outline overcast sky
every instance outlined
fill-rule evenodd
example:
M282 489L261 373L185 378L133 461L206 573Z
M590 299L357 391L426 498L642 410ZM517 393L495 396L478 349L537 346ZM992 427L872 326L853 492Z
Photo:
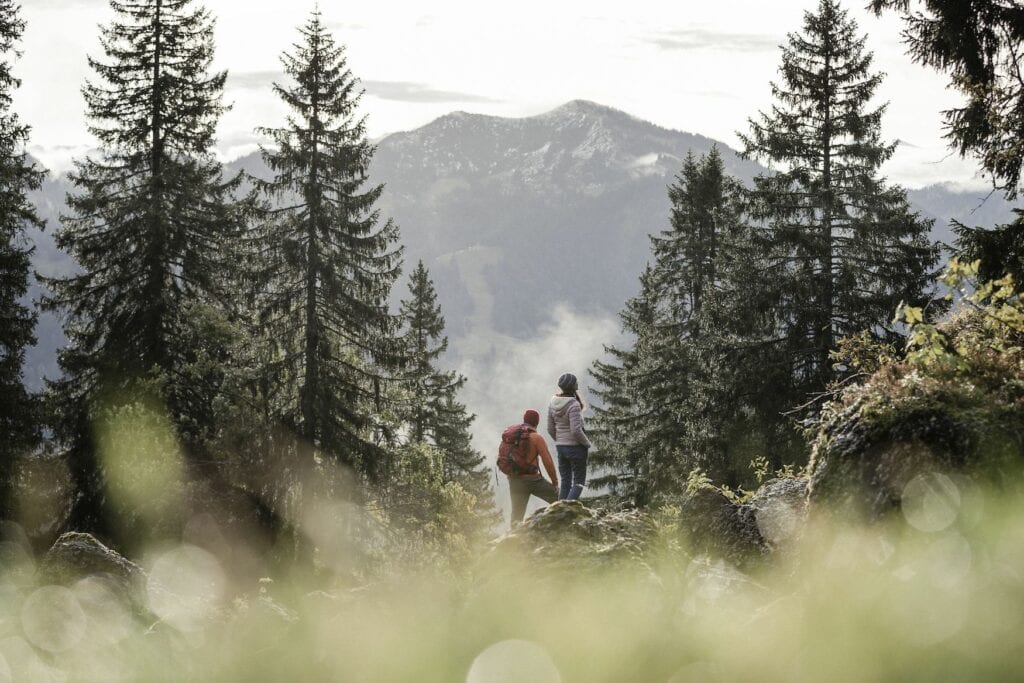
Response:
M801 25L802 12L815 6L816 0L717 0L713 2L650 0L519 0L499 3L476 0L433 0L429 3L390 0L356 1L322 0L319 7L338 40L347 46L349 64L367 91L362 105L372 137L417 127L455 109L503 116L526 116L541 113L572 99L591 99L669 128L699 133L737 147L736 131L746 129L748 118L772 104L769 81L776 78L780 59L779 44ZM100 55L97 26L113 17L106 0L22 0L27 27L17 71L24 83L15 100L16 109L33 128L32 149L50 167L65 167L69 158L89 145L79 86L89 74L85 55ZM906 141L884 171L894 180L913 187L944 180L977 185L976 166L949 154L943 141L940 111L959 103L958 95L946 90L944 77L910 62L899 39L901 24L895 15L877 19L860 9L865 0L848 5L876 55L876 67L888 74L878 99L891 103L883 125L886 138ZM313 0L206 0L206 4L217 18L217 66L230 70L226 98L235 108L221 120L220 149L228 159L256 148L255 126L278 124L285 113L268 88L280 76L278 55L297 39L296 27L306 21Z

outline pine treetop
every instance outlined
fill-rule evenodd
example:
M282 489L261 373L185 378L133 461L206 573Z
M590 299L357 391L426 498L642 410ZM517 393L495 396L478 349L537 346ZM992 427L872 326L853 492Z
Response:
M257 238L260 255L255 272L259 336L267 342L272 360L262 371L282 379L280 416L309 444L356 468L361 474L371 474L385 457L379 445L380 417L387 392L381 390L397 360L395 321L388 308L389 295L402 263L397 226L390 220L382 221L376 205L384 186L367 184L368 168L374 149L366 139L364 119L356 117L361 90L346 62L343 48L336 43L316 10L299 30L300 40L281 57L288 83L274 83L273 90L291 109L283 125L257 129L271 140L260 152L275 177L255 185L274 205L264 214Z
M83 89L91 131L95 135L106 158L113 162L129 162L135 154L148 153L159 163L157 156L207 157L212 155L218 121L228 107L222 103L222 94L227 75L226 71L212 73L215 20L203 6L191 8L195 0L110 0L118 19L101 28L100 40L105 59L88 58L89 67L96 73L98 80L87 80Z
M789 34L782 50L781 83L772 82L772 93L779 102L755 119L749 119L751 134L740 134L746 158L756 158L769 163L784 163L789 176L813 178L822 172L822 156L828 153L836 178L843 178L855 174L872 173L891 157L897 143L883 144L880 140L880 123L886 109L885 103L866 111L884 77L882 72L872 72L873 54L866 50L866 35L858 35L858 25L835 0L820 0L816 12L805 12L803 32Z

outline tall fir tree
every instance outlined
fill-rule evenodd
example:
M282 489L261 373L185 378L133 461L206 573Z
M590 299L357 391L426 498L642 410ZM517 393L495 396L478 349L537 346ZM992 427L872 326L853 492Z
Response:
M16 47L26 26L20 16L20 5L13 0L0 0L0 519L10 519L13 512L12 488L17 458L36 441L38 430L35 402L24 387L22 374L25 352L35 341L33 333L36 316L22 301L28 289L31 249L24 233L28 226L43 227L28 197L26 193L40 186L44 174L28 159L25 151L29 130L11 109L13 92L21 83L12 73L13 59L19 56Z
M791 384L776 388L778 405L799 406L823 390L835 379L830 356L839 338L865 330L882 337L894 335L890 321L899 302L924 304L938 252L928 238L930 223L911 211L903 188L887 185L878 171L896 147L880 140L880 124L885 108L869 106L883 76L871 70L873 55L865 50L866 37L858 36L857 26L835 0L820 0L816 11L805 13L802 32L790 34L782 50L781 83L772 85L777 104L751 123L750 133L742 136L747 156L778 166L777 171L755 178L753 214L764 223L763 242L771 255L763 281L777 318L779 344L764 358L767 364L776 359L787 366Z
M948 74L951 88L958 90L966 97L965 105L944 111L950 145L962 155L973 154L991 176L995 187L1004 191L1012 201L1023 187L1021 171L1024 166L1024 6L1017 0L871 0L868 6L877 14L892 9L903 15L905 26L903 37L911 56L917 62Z
M598 384L595 394L602 401L595 409L595 418L591 427L597 447L590 457L592 467L600 475L592 477L591 485L595 487L609 487L614 493L630 497L638 504L647 504L655 491L665 488L666 482L655 471L657 464L672 457L664 451L664 442L656 428L665 423L670 411L669 406L658 403L645 389L644 377L649 375L649 366L664 354L664 338L661 333L658 292L653 266L648 265L640 276L641 292L627 302L620 316L623 331L632 336L632 346L628 348L604 347L611 360L595 362L590 372Z
M668 194L673 205L669 229L651 237L654 262L641 276L641 293L629 302L621 315L623 328L635 338L631 349L608 348L612 362L597 362L592 373L603 388L598 392L604 403L597 410L595 430L600 446L593 460L608 473L605 482L644 505L657 494L676 492L691 470L700 466L719 480L733 482L737 475L729 454L728 425L740 419L740 398L733 383L738 362L732 329L749 334L754 322L744 317L742 289L750 284L749 271L741 266L751 258L746 247L747 232L742 219L742 187L725 172L720 153L715 149L699 160L689 154Z
M903 15L905 22L903 38L914 61L949 74L951 87L960 91L966 98L964 105L944 112L950 146L962 155L974 155L991 178L994 188L1005 192L1008 199L1016 199L1023 188L1021 172L1024 167L1024 5L1013 0L872 0L869 6L877 15L886 10L895 10ZM1018 208L1018 217L1011 222L991 228L971 227L958 222L954 224L957 256L966 261L981 260L979 278L985 282L1011 273L1017 282L1024 281L1024 211Z
M59 355L64 378L50 385L58 417L54 434L66 446L76 494L70 522L74 527L111 533L103 469L95 449L97 412L144 397L164 406L187 454L195 460L216 428L213 410L226 360L222 309L231 296L233 264L229 247L244 221L244 204L232 200L239 180L224 181L222 165L214 155L215 128L225 108L220 101L227 72L212 73L214 24L209 12L191 0L110 0L115 19L100 30L104 58L88 60L96 78L82 88L91 129L100 151L78 162L70 178L75 188L68 198L70 210L57 237L58 246L74 255L81 273L46 281L52 292L45 305L65 312L68 347Z
M281 60L293 83L287 86L275 84L274 90L293 112L283 127L261 129L273 142L262 155L275 177L259 186L276 205L262 228L263 256L258 274L260 336L271 345L270 360L261 371L278 390L273 402L275 419L286 423L305 445L368 477L376 477L386 456L377 439L382 383L394 361L395 320L388 310L388 298L400 266L397 226L390 220L381 223L376 205L384 186L364 187L374 147L366 140L364 119L356 117L362 91L344 56L316 10L300 31L302 40Z
M656 372L668 380L659 400L672 408L671 419L657 427L669 440L662 452L674 454L666 468L677 482L697 466L718 482L738 486L753 454L759 454L769 442L777 447L791 440L789 430L770 427L757 418L758 398L752 388L777 379L766 375L758 357L760 347L771 334L762 305L753 294L761 288L762 251L746 218L746 192L738 180L727 173L718 147L697 161L689 157L669 194L673 209L669 229L652 238L659 292L662 299L664 348Z
M409 278L409 298L400 303L404 364L403 381L407 388L405 403L400 411L413 443L434 445L442 454L442 475L445 481L460 483L482 503L491 503L488 471L480 469L485 458L472 446L469 428L475 418L456 398L467 379L454 371L443 371L437 365L448 347L448 339L444 335L445 324L434 286L421 260Z

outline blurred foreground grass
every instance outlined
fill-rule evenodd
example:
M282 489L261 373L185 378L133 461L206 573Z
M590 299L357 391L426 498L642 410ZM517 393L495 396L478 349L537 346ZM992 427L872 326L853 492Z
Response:
M31 554L13 540L3 544L4 574L0 584L0 681L499 681L770 681L1017 680L1024 674L1024 501L1017 495L964 491L949 499L930 500L883 525L849 526L812 518L800 539L757 572L744 574L713 558L692 556L665 510L658 515L659 535L642 560L608 562L606 568L574 568L571 556L556 566L481 549L472 567L396 567L366 585L353 586L350 580L296 577L250 585L234 585L214 554L193 546L152 548L146 557L148 610L139 611L117 585L92 576L65 587L39 585Z

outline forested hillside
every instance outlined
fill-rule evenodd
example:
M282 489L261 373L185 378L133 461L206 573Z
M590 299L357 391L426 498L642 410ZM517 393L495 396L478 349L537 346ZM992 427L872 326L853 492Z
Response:
M341 37L359 30L331 0L298 10L276 70L238 80L265 89L276 106L258 108L258 152L228 161L221 154L229 64L210 0L108 0L81 86L88 143L68 174L55 178L28 154L35 130L14 108L26 23L18 0L0 0L0 681L359 680L375 681L1008 680L1019 678L1024 590L1024 232L1024 6L1009 0L875 0L860 14L837 0L810 0L773 55L778 67L760 105L736 116L737 149L696 134L668 130L593 101L575 100L535 117L508 118L458 112L372 142L362 81ZM951 151L976 164L983 191L943 184L907 189L886 176L902 145L888 136L885 69L901 62L857 20L868 12L902 21L903 60L937 73L959 99L940 115ZM617 33L627 51L763 52L766 37L692 28L643 40ZM401 80L390 87L408 97L474 98ZM611 9L586 6L587 17L546 6L543 21L588 21ZM387 7L387 25L426 33L435 19L400 17Z
M670 204L666 191L687 153L706 154L716 143L722 151L726 171L748 184L764 167L738 158L726 145L701 136L663 129L596 103L574 101L538 117L511 120L456 112L414 131L386 136L377 144L369 175L387 188L379 204L401 227L409 264L421 259L429 266L445 308L454 355L449 362L457 366L463 353L474 353L473 339L495 333L526 340L551 319L552 308L561 302L594 316L611 317L638 288L636 276L649 258L647 236L666 227ZM1012 205L1001 194L937 185L908 191L912 205L926 217L937 219L931 237L947 244L953 243L950 219L987 227L1009 221ZM54 248L52 238L68 188L65 180L51 177L31 197L50 227L44 234L34 233L34 265L40 272L59 272L72 267L71 259ZM28 384L38 388L42 371L54 373L55 350L61 342L59 325L44 314L39 331L40 346L29 353ZM228 163L228 168L263 178L269 173L257 154ZM569 257L580 269L561 266Z

